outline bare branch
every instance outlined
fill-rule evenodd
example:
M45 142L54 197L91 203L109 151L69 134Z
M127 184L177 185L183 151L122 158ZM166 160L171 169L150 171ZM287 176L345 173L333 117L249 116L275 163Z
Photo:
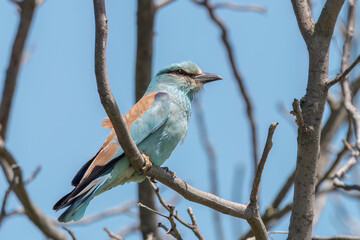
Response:
M108 229L105 227L103 229L108 235L111 239L119 240L123 240L123 238L121 236L117 235L116 234L112 232Z
M33 15L37 4L35 0L25 0L17 3L20 8L20 20L18 28L13 45L10 59L6 73L4 84L3 93L0 105L0 114L1 138L4 139L6 138L7 126L10 112L18 74L21 62L23 51L27 37L31 24Z
M316 186L315 191L316 192L318 192L319 188L319 187L321 184L323 182L329 177L344 155L347 151L347 147L344 145L343 149L340 150L337 154L336 158L328 169L319 179Z
M292 114L296 117L295 121L301 131L306 132L311 128L307 126L306 125L303 118L302 113L300 109L299 103L300 102L296 99L295 98L292 104L293 108L293 111L289 112Z
M163 217L169 220L169 221L171 225L171 229L166 233L173 235L176 239L181 240L182 240L182 238L176 226L176 224L174 220L174 213L173 215L174 207L172 206L168 206L169 212L169 216L163 214L141 203L138 203L138 207L139 206L146 209L151 212Z
M264 7L259 5L241 5L236 3L230 2L225 2L221 3L217 3L213 4L213 8L214 10L219 9L227 9L239 11L251 11L255 12L262 13L266 12L268 10Z
M63 229L68 232L72 239L72 240L76 240L76 238L73 232L74 231L72 231L69 229L63 226L62 225L62 229Z
M25 186L26 185L33 181L39 173L41 169L41 168L40 164L39 166L37 166L33 173L24 181Z
M329 88L334 85L344 80L350 72L356 65L360 63L360 55L358 55L358 57L351 63L349 67L348 67L340 74L336 76L333 80L329 81L328 80L327 87Z
M18 178L18 181L16 181L13 190L17 197L24 207L25 213L30 220L36 225L43 234L49 238L63 240L67 239L65 235L55 227L51 220L46 217L41 211L31 200L25 188L24 181L23 183L21 169L18 167L13 169L12 173L8 173L10 166L18 166L15 160L12 156L2 144L0 144L0 160L2 163L1 165L6 176L12 176ZM12 178L7 178L8 183L11 184Z
M256 173L257 163L258 158L257 155L257 134L256 123L255 118L253 112L253 105L247 91L245 86L244 81L237 66L233 52L234 52L231 46L228 36L228 32L225 25L219 17L215 15L214 10L214 6L210 4L208 0L191 0L195 3L205 7L207 10L209 15L212 20L218 27L221 31L221 36L223 44L226 50L233 74L237 82L242 96L245 102L248 121L250 126L251 132L251 137L253 157L253 161L254 177Z
M156 185L152 183L152 186L155 192L157 197L161 204L169 213L169 218L175 217L180 223L192 230L197 237L201 240L204 239L204 238L201 233L196 222L196 220L191 208L188 208L188 212L192 221L192 223L191 225L186 222L179 217L178 216L177 214L174 214L174 206L172 206L166 203L164 199L163 199L161 195L158 187L156 187ZM169 220L170 222L173 227L173 223ZM173 235L177 235L176 232L175 234L171 234Z
M157 2L155 7L155 11L156 11L164 7L170 3L174 2L174 0L161 0Z
M0 215L0 226L5 217L9 216L7 215L5 207L6 207L7 201L10 194L13 190L15 184L18 180L16 176L14 176L5 193L4 196L2 203L2 205Z
M191 209L190 206L187 210L192 222L191 226L192 226L191 228L199 240L205 240L205 239L202 235L198 227L196 219L194 214L193 213L192 207Z
M161 213L141 203L138 203L138 206L143 208L158 215L168 219L168 216Z
M298 25L301 33L306 43L308 43L313 33L315 24L313 19L312 17L310 5L308 0L291 0L296 18L297 18Z
M313 235L312 240L360 240L360 236L356 236L342 235L337 235L333 236L314 236Z
M341 85L344 97L344 106L350 117L354 126L356 142L356 146L359 151L360 149L360 115L356 107L352 103L352 99L351 92L348 79L346 76L341 83ZM344 73L347 69L348 60L350 56L350 50L353 34L355 22L355 0L351 0L347 3L349 4L348 8L347 31L343 47L343 55L341 63L341 69ZM360 54L357 58L358 63L360 60Z
M214 147L210 141L207 130L204 118L204 115L201 104L196 98L194 101L194 105L196 108L196 118L199 131L200 139L208 159L208 164L210 188L210 192L215 195L218 195L218 178L216 168L217 161ZM219 213L215 211L213 213L214 224L217 237L218 240L222 240L225 239L224 232L222 224Z
M108 80L106 65L106 51L107 29L107 20L105 10L105 4L104 0L94 0L95 26L96 26L95 47L95 71L98 90L101 102L115 130L119 143L130 161L132 166L136 171L141 172L141 169L144 165L144 161L140 153L130 135L125 122L121 113L112 94Z
M272 138L277 125L278 125L278 121L270 125L266 142L261 159L257 168L256 174L254 178L253 184L250 196L250 200L251 204L257 204L259 187L261 179L262 172L269 153L272 147L273 143Z
M139 101L144 94L151 80L152 74L153 39L154 33L154 24L157 5L154 0L142 1L144 0L138 0L137 13L137 39L136 56L135 79L135 102ZM144 240L151 233L155 238L159 238L159 236L156 215L142 208L139 208L140 228ZM154 197L154 193L147 179L146 180L138 184L138 201L151 208L156 209Z
M124 236L125 238L127 234L128 235L134 232L139 230L140 228L139 224L137 223L130 225L124 228L119 231L118 231L117 235Z
M105 59L105 52L107 28L104 0L94 0L95 17L96 27L95 62L95 70L98 86L98 91L103 105L114 127L120 144L133 167L139 172L144 164L142 156L131 138L123 118L112 96L107 77ZM145 174L161 182L176 191L188 200L207 206L226 214L246 219L248 221L256 235L260 234L262 239L267 239L267 235L264 235L264 226L258 213L256 206L249 206L225 200L213 195L194 188L175 176L158 167L153 165Z
M321 36L326 38L330 40L331 36L332 36L336 21L339 13L341 9L344 2L344 0L327 0L315 25L315 33L317 36Z

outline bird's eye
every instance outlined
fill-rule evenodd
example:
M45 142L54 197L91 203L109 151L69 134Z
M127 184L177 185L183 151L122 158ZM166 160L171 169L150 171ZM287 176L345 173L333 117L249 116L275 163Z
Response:
M184 71L182 69L178 69L176 72L177 74L182 75L184 74Z

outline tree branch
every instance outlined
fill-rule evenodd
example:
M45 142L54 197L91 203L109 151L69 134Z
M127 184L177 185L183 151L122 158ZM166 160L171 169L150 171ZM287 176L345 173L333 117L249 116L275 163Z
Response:
M13 96L15 89L18 74L22 58L24 48L27 37L31 24L33 15L35 11L37 5L35 0L24 0L17 3L20 8L20 21L13 45L10 59L8 67L6 73L4 84L3 93L0 106L0 112L1 138L5 140L6 136L7 128L9 116L12 104Z
M332 80L327 82L327 88L329 88L334 85L344 80L350 72L356 65L360 63L360 55L358 55L358 56L350 65L350 66L345 69L342 73L338 75L333 79Z
M175 1L173 0L160 0L162 1L158 1L155 5L155 11L157 11L162 8L171 3Z
M137 45L135 75L135 102L139 101L144 94L151 80L152 70L153 42L155 17L158 4L167 4L164 2L159 2L155 4L154 0L142 1L144 0L138 0L137 13ZM156 215L151 212L146 210L143 208L139 208L140 228L143 238L145 240L149 234L153 234L154 238L159 238L159 236ZM153 209L156 209L153 191L148 180L146 180L138 184L138 201Z
M108 229L105 227L103 229L108 235L111 239L119 240L123 240L123 238L121 236L117 235L116 234L112 232Z
M208 165L210 188L210 192L215 195L218 195L219 191L218 190L218 178L216 168L217 161L214 147L210 141L207 130L203 114L204 115L201 104L197 99L194 99L194 105L196 109L196 117L200 138L204 149L208 159ZM213 211L214 226L218 240L224 240L225 238L224 232L222 224L220 217L219 212Z
M93 0L94 7L95 21L96 32L95 39L95 70L98 92L103 106L115 130L119 143L130 161L132 166L137 172L141 172L141 169L144 165L144 161L140 153L131 137L126 125L125 121L120 111L112 94L108 80L106 65L106 51L107 31L108 31L106 14L105 11L105 4L104 0Z
M360 236L356 236L342 235L337 235L333 236L314 236L313 235L312 240L360 240Z
M217 25L221 32L221 38L224 46L226 50L233 74L237 82L242 96L245 102L248 121L250 126L251 132L251 137L253 157L253 162L254 175L255 177L258 157L257 152L257 134L256 123L255 118L253 112L253 105L247 90L245 86L244 81L237 66L233 52L234 52L231 46L228 36L228 32L225 25L219 17L215 15L214 10L214 6L207 0L192 0L193 2L206 8L209 15L213 22Z
M11 176L11 178L7 178L8 183L11 184L12 180L15 177L19 180L15 182L13 190L17 197L24 207L25 213L30 220L36 225L43 234L49 238L63 240L67 239L63 233L57 229L50 219L47 218L35 204L34 205L26 191L22 177L22 173L20 168L12 156L2 144L0 144L0 161L2 161L3 172L10 171L8 170L12 168L9 166L15 166L12 172L5 174L5 176Z
M313 33L315 24L313 19L312 17L310 5L308 0L291 0L293 7L294 12L297 19L297 22L301 33L306 43L308 44Z
M94 0L94 5L96 28L95 61L95 70L98 87L98 91L104 107L114 127L120 144L133 167L138 171L142 168L144 161L139 151L131 138L125 123L112 95L108 82L105 63L105 52L107 28L104 0ZM145 174L161 182L176 191L188 200L202 204L220 212L247 220L254 232L256 237L259 233L262 237L258 239L267 239L266 230L264 236L263 231L264 227L257 209L252 206L231 202L218 197L212 194L201 191L192 187L177 177L167 172L159 167L153 165Z
M241 5L236 3L230 2L220 2L222 3L217 3L213 4L213 9L227 9L239 11L251 11L260 13L264 13L268 10L264 7L259 5Z
M257 168L256 174L254 178L253 184L250 196L250 203L253 204L257 204L258 200L258 195L259 187L261 179L262 172L269 153L272 147L273 143L272 138L277 125L278 125L278 121L270 125L266 142L261 159Z
M339 13L343 5L344 1L345 0L327 0L315 25L315 32L317 36L322 36L329 39L332 36L336 21Z

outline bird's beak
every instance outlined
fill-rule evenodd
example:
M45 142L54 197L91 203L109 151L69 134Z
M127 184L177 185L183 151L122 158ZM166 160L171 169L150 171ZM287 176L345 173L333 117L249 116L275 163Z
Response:
M207 83L218 80L222 80L222 77L218 75L210 73L202 73L192 78L196 81L198 81L204 84Z

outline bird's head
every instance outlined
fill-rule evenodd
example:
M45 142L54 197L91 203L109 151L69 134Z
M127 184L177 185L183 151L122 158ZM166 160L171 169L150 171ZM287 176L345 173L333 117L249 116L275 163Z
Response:
M196 64L192 62L184 62L173 64L160 70L150 84L148 91L180 91L187 95L192 99L193 95L200 90L203 85L210 82L223 79L220 76L215 74L202 72L200 68Z

